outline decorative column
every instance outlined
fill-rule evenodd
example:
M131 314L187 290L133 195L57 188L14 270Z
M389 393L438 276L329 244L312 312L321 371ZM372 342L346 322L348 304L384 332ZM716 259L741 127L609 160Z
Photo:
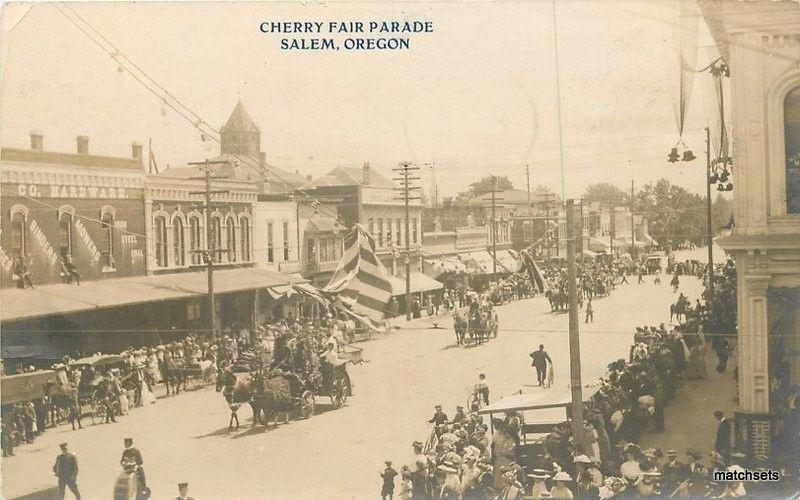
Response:
M736 447L751 460L769 456L770 448L771 421L769 403L769 375L768 308L767 293L771 276L767 274L750 274L743 277L744 287L740 287L739 293L743 295L738 316L739 330L739 363L738 367L739 393L739 408L736 414Z

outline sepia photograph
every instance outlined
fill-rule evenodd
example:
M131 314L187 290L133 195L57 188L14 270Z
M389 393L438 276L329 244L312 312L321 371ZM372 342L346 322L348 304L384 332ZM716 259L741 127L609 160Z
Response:
M119 1L10 1L0 11L0 498L14 500L113 499L620 500L646 497L800 499L800 0L513 0Z

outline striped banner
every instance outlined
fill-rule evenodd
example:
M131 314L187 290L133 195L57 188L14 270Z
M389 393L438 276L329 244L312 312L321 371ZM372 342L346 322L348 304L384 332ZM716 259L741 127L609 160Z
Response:
M386 306L391 298L392 292L391 284L388 279L388 273L376 255L374 239L361 225L356 224L344 241L344 252L331 279L322 291L341 294L354 300L354 311L363 314L376 322L383 318Z
M524 267L528 273L532 285L538 292L542 293L549 288L533 258L527 250L522 250L519 254L522 259Z

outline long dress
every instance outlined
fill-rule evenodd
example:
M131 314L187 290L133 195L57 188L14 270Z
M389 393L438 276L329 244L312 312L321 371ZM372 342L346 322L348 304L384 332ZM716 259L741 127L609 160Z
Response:
M493 459L495 487L499 489L504 486L504 481L500 469L515 460L515 443L512 437L504 432L496 432L493 438L493 445L494 461Z

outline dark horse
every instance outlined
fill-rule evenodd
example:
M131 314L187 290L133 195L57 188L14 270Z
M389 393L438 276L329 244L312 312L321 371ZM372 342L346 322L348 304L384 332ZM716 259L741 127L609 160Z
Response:
M164 359L159 361L159 366L166 391L166 395L170 395L170 387L172 389L173 394L179 394L182 386L185 391L186 389L186 375L181 365L176 362L171 353L168 352L164 354Z
M292 400L292 394L299 392L303 383L292 373L242 374L237 375L231 371L226 371L224 377L224 394L226 401L230 404L249 403L253 412L253 427L260 423L267 426L274 415L281 412L287 413L293 409Z
M682 316L685 321L686 317L686 303L680 300L674 304L670 304L670 322L671 324L674 316L680 323Z
M551 312L563 312L567 309L568 299L566 293L559 291L555 291L549 290L544 293L549 302L551 308Z

